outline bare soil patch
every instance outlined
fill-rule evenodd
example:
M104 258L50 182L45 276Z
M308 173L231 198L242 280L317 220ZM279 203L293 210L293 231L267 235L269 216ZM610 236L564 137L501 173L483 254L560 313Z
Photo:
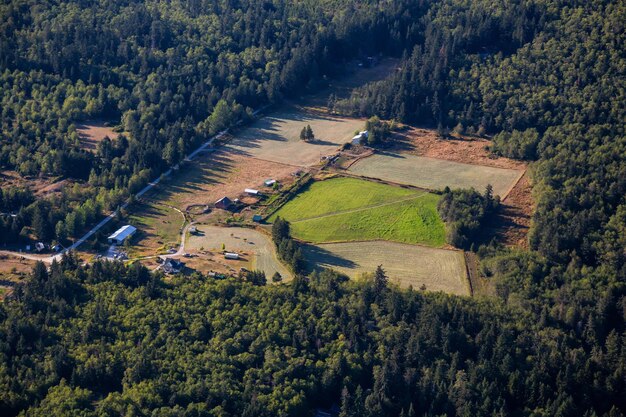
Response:
M247 157L240 152L227 145L217 152L201 154L191 162L183 164L179 170L172 174L172 178L164 181L150 193L146 197L159 200L183 210L195 205L211 205L221 198L225 196L231 199L240 198L243 202L253 203L259 199L244 195L245 188L257 189L265 194L273 193L272 188L264 186L264 181L268 179L274 179L284 186L291 184L295 179L291 174L295 170L293 166L286 165L264 160Z
M366 242L334 243L314 245L306 245L303 252L308 262L316 268L332 268L353 278L357 277L362 274L374 272L378 265L382 265L391 281L403 287L411 286L416 289L424 288L429 291L441 291L452 294L465 295L470 295L465 260L462 251L434 248L383 241L370 241Z
M270 237L255 229L236 227L223 227L203 225L198 225L198 234L189 234L186 241L185 251L196 256L189 258L191 262L189 266L203 272L211 270L218 272L231 273L238 272L241 267L251 270L256 269L264 271L269 282L274 272L279 272L285 281L291 279L291 273L278 261L273 242ZM226 251L239 253L241 260L228 260L224 258L222 244Z
M410 127L394 134L394 147L389 150L420 156L477 165L501 168L523 170L527 169L525 163L507 158L492 155L487 148L491 145L490 141L483 138L471 136L458 136L443 139L438 136L435 130L421 128Z
M514 187L506 198L502 203L500 212L492 232L500 242L507 246L515 247L528 248L528 241L527 236L530 226L532 215L534 212L534 203L532 197L532 191L531 182L527 171Z
M74 183L68 179L61 180L57 177L50 177L46 176L38 177L33 176L23 177L15 171L9 170L0 171L0 186L5 187L13 187L28 188L32 190L37 196L41 197L52 193L56 193L61 191L63 187L65 187Z
M120 133L114 131L109 122L98 120L94 120L88 121L76 125L76 129L79 135L80 141L83 148L91 151L95 151L98 143L106 137L112 140L117 138L120 134Z
M37 261L4 254L0 254L0 299L11 293L14 286L26 278L33 268Z

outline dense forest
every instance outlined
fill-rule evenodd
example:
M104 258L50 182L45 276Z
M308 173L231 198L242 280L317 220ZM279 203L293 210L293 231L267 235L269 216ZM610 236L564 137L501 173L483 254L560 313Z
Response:
M0 239L16 239L26 225L51 238L70 236L101 213L110 210L201 141L261 105L319 88L327 77L339 76L346 61L369 53L401 56L400 69L387 79L358 89L347 99L330 102L330 111L431 126L438 129L493 136L492 153L530 161L536 206L527 250L501 248L494 244L476 247L482 273L496 288L494 297L470 299L389 287L381 269L361 284L331 272L296 277L292 283L264 287L233 278L219 281L199 275L167 282L142 267L100 262L83 268L71 255L48 270L41 264L0 308L0 409L3 415L79 415L300 416L338 404L341 416L622 416L626 414L626 22L626 4L613 0L511 0L495 4L488 0L306 1L49 1L17 0L0 4L1 167L27 175L57 175L75 182L52 199L39 199L26 190L2 188L0 211L18 214L0 221ZM120 139L102 142L95 153L80 150L75 124L90 117L118 119L126 133ZM446 201L462 201L466 209L439 208L452 220L469 224L484 215L484 195L451 191ZM297 253L283 229L285 258Z
M249 117L252 109L323 86L324 79L342 74L345 62L365 54L398 54L420 37L413 22L425 12L426 4L404 0L387 5L341 3L341 13L335 13L335 5L278 1L190 1L180 2L52 1L16 0L0 5L0 92L1 126L0 167L28 176L59 176L80 182L81 198L65 194L47 203L47 215L37 219L27 200L9 212L19 215L0 223L0 235L9 243L25 237L23 227L32 227L34 236L44 240L77 236L93 217L82 210L82 202L88 201L96 215L116 209L123 201L164 170L180 161L193 148L235 121ZM81 149L75 124L88 119L118 120L125 133L120 140L100 142L95 154Z

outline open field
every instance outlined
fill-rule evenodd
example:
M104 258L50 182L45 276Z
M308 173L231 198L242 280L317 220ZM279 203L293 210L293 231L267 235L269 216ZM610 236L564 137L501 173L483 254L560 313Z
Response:
M293 221L302 220L340 212L348 210L362 208L398 200L404 198L424 194L413 190L389 186L384 184L352 178L340 177L312 183L305 188L270 218L271 222L278 216Z
M308 262L318 268L331 268L354 278L363 273L373 272L378 265L382 265L391 281L404 287L412 286L417 290L424 285L428 291L443 291L447 293L462 295L469 295L469 290L464 257L461 251L431 248L384 241L370 241L366 242L336 243L314 245L305 245L304 254Z
M204 258L217 265L211 269L217 270L221 264L224 270L229 269L237 271L240 267L244 267L250 270L256 269L264 271L269 282L274 272L279 272L285 281L291 279L291 274L278 260L270 237L254 229L235 227L222 227L202 225L198 225L199 235L188 234L185 246L186 251L193 254L197 254L201 261ZM243 256L243 260L225 260L222 254L222 243L227 251L236 252Z
M184 210L190 205L199 204L211 204L224 196L234 199L243 193L246 188L253 188L261 190L270 190L263 185L263 181L270 178L278 180L282 184L289 184L295 180L290 174L296 170L291 166L247 157L227 146L219 151L210 153L201 153L193 161L185 163L172 177L164 181L150 193L146 194L146 198L155 199Z
M317 164L322 156L331 154L345 143L350 141L355 131L363 128L365 121L361 119L337 117L308 111L291 106L286 106L260 119L252 125L238 133L228 147L236 150L246 156L296 166L306 167ZM316 138L313 142L305 142L299 139L300 132L305 125L310 125Z
M524 173L520 170L499 168L467 164L437 159L404 154L386 152L373 155L359 161L350 167L349 171L354 174L372 178L376 178L397 183L406 184L433 190L441 190L447 186L451 188L468 188L473 187L481 193L489 183L493 186L494 194L502 196L506 196L519 177Z
M408 243L418 243L438 247L443 246L445 242L445 227L437 212L436 206L440 196L426 192L412 190L350 178L336 178L313 184L286 204L273 215L272 219L280 216L290 221L293 236L313 243L380 239Z
M60 193L64 187L68 187L74 184L73 180L63 179L59 179L62 177L33 176L23 177L15 171L9 170L0 171L0 186L5 187L13 187L28 188L39 197L43 197L53 193Z
M89 121L76 125L76 131L78 132L81 144L84 149L95 151L98 143L107 137L112 140L118 138L119 133L115 132L111 126L109 126L107 122L99 120L95 120Z
M128 222L139 229L131 239L132 244L128 247L129 258L155 255L162 252L166 247L175 246L179 243L181 231L180 230L183 224L183 216L177 211L161 204L153 203L142 204L140 209L132 213Z
M488 150L492 142L481 137L462 135L453 136L446 138L441 138L434 129L409 127L393 134L393 145L390 150L395 152L439 159L469 164L511 169L526 170L526 164L520 161L494 155Z

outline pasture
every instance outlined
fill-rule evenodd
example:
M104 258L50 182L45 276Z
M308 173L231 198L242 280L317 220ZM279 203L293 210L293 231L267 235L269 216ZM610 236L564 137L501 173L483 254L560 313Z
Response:
M305 245L303 249L304 256L312 269L331 268L354 278L358 277L364 273L372 273L378 265L382 265L390 281L403 287L411 286L417 290L424 287L429 291L442 291L450 294L465 295L470 295L464 256L462 251L433 248L383 241L368 241L364 242L333 243L314 245Z
M436 208L439 196L427 192L411 190L352 178L337 178L314 183L278 210L269 220L272 220L279 216L291 222L292 235L297 238L314 243L381 239L406 243L418 243L436 247L444 246L445 240L445 227L437 212Z
M315 165L320 161L320 157L331 154L341 146L352 138L355 131L363 128L365 120L326 115L301 109L294 106L286 106L267 116L260 119L237 134L231 143L226 146L246 156L293 166L306 167ZM300 132L305 125L310 125L315 135L315 140L310 142L299 140Z
M487 185L491 183L495 195L500 195L503 199L523 174L523 170L500 168L478 165L474 165L407 154L402 154L386 152L370 156L359 161L350 167L349 171L354 174L367 177L434 190L443 190L447 185L451 188L474 188L482 193Z
M189 234L185 244L185 251L196 254L200 259L210 257L212 262L226 269L238 270L241 266L251 270L256 269L264 271L269 282L274 272L279 272L285 281L291 279L291 273L278 260L270 237L254 229L235 227L222 227L202 225L198 225L199 235ZM222 257L222 244L226 251L236 252L242 255L243 260L227 260Z

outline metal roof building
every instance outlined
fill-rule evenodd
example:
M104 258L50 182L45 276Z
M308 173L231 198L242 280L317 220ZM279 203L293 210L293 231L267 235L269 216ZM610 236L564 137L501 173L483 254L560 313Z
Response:
M121 244L129 237L134 234L138 230L134 226L130 225L123 226L114 233L108 237L109 243Z

